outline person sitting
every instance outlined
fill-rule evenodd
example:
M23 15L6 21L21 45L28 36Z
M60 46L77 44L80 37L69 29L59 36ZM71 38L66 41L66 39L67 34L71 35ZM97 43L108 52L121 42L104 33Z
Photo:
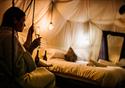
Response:
M40 43L40 38L35 39L32 43L31 41L32 41L33 28L33 24L29 29L26 41L23 46L18 39L18 32L22 32L25 26L25 14L22 10L17 7L11 7L4 13L2 23L0 27L0 86L3 88L54 88L55 86L55 78L54 74L49 71L44 67L37 67L31 55L33 51Z

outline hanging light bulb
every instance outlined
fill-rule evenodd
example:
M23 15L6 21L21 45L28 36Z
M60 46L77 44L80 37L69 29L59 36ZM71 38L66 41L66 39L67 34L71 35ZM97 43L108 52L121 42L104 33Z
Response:
M51 30L55 27L54 26L52 22L53 14L53 10L54 0L52 0L51 3L52 3L51 12L51 18L49 26L49 30Z
M49 30L52 30L54 27L53 23L51 21L49 25Z

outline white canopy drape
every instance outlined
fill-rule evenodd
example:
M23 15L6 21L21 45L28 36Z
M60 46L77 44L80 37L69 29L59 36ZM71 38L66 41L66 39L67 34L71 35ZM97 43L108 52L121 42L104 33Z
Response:
M61 49L66 50L71 46L79 56L85 59L91 58L97 60L99 52L101 42L102 30L108 30L116 32L125 32L125 15L120 15L118 11L121 5L125 4L124 0L53 0L54 2L53 13L52 22L54 26L54 30L49 30L48 27L50 22L51 16L51 0L35 0L35 25L36 31L39 27L40 31L40 34L46 42L45 45L47 47L57 48ZM117 61L119 57L119 53L121 49L121 43L119 45L119 42L124 42L122 38L119 39L114 37L108 37L109 41L109 50L110 58L113 62L114 60L114 55ZM20 33L20 41L23 43L25 40L28 28L29 28L32 22L33 7L32 3L30 7L27 11L26 14L26 27L23 33ZM0 0L0 22L1 22L4 11L11 6L12 1L10 0ZM30 2L30 0L15 0L15 6L17 6L23 10L25 11ZM112 42L113 43L117 42L115 46L112 46ZM44 46L43 44L42 49ZM115 52L114 50L115 47Z

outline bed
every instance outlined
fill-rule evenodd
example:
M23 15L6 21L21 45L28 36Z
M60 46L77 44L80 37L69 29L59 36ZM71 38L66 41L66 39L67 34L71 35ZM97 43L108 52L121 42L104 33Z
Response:
M74 62L75 58L72 62L69 58L69 61L65 59L65 52L61 50L53 49L49 49L47 50L48 58L47 63L52 64L52 66L48 67L47 68L47 69L55 74L56 78L56 83L59 88L125 88L125 71L124 66L121 66L117 64L113 64L111 63L107 60L103 60L99 59L97 62L92 60L88 61L75 61ZM53 52L53 54L49 55L51 54L48 52ZM107 35L108 33L111 34L112 32L111 33L109 32L107 33L106 31ZM107 59L108 57L108 53L106 57ZM72 55L73 57L76 55ZM122 46L123 48L125 47L123 46ZM122 36L124 36L123 34ZM108 50L104 50L106 51ZM122 51L124 51L123 49ZM106 53L108 52L104 52ZM119 34L118 35L119 37ZM123 54L122 55L123 57Z
M47 65L48 64L52 64L52 66L46 68L50 71L54 73L56 77L56 81L57 85L58 86L62 88L85 88L83 87L90 88L125 88L125 86L123 85L125 81L125 69L119 66L114 65L110 63L107 61L99 60L100 62L91 61L91 63L93 63L93 65L91 64L90 66L90 61L75 61L77 62L66 61L64 58L64 52L60 50L55 49L47 50L49 55L49 51L53 52L53 55L49 57L48 55ZM103 64L100 63L104 63L108 64L108 66ZM66 86L64 85L65 83L66 85Z
M47 68L56 75L57 79L57 85L58 83L58 82L62 81L62 78L64 83L67 79L71 80L71 79L76 81L77 83L81 83L84 85L79 85L77 84L72 88L75 88L76 85L81 87L78 87L81 88L83 87L81 86L85 86L85 84L85 83L90 85L88 85L88 86L86 85L88 88L124 88L122 84L123 83L125 82L125 72L124 68L119 67L115 66L99 67L91 66L87 66L87 63L83 63L71 62L66 61L63 59L57 59L57 58L47 61L53 65L54 66ZM60 85L62 84L60 83L59 83ZM74 84L73 82L72 86ZM68 84L67 86L69 86ZM94 86L96 87L93 87Z

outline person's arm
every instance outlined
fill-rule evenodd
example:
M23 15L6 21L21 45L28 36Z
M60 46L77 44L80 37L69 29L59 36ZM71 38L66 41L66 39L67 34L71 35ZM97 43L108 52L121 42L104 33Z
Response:
M32 37L34 30L33 24L29 29L27 36L27 38L23 46L24 46L27 51L29 51L30 46L32 42Z
M39 37L35 39L34 40L32 43L32 37L34 30L34 29L33 25L32 25L29 30L28 32L26 41L23 46L24 46L27 51L31 54L32 54L34 49L40 45L40 41L41 37Z
M41 42L40 41L41 37L39 37L35 39L34 40L30 45L27 51L31 54L32 54L33 50L39 46Z

